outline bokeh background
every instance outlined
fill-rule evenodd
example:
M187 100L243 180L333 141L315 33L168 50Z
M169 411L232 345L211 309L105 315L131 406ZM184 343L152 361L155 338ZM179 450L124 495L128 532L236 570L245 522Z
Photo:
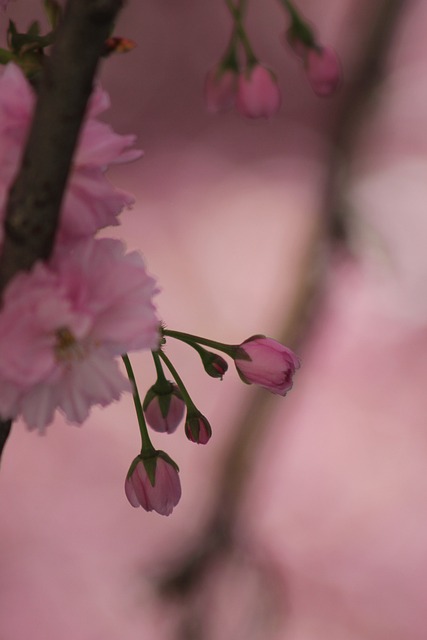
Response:
M319 40L339 51L345 76L340 93L325 101L313 95L299 62L282 42L287 20L280 3L250 0L246 25L258 56L276 70L283 94L282 112L271 121L247 121L232 113L214 117L205 113L202 91L204 74L221 56L230 32L230 18L221 0L128 2L115 33L137 40L137 50L105 61L100 77L113 102L107 118L120 133L135 132L145 153L143 160L110 172L112 182L136 194L136 207L122 214L122 225L113 233L141 251L163 290L158 297L159 314L171 327L235 344L260 331L295 347L303 362L292 391L284 400L241 384L231 366L222 383L202 375L196 355L173 342L167 348L199 407L212 423L214 436L206 448L187 443L182 429L173 436L153 436L156 443L180 463L183 498L169 519L129 507L123 492L124 477L140 443L131 397L105 410L94 410L86 424L76 430L58 417L42 438L16 422L3 456L0 479L0 640L138 640L425 640L427 605L427 295L427 108L427 4L422 1L299 0L298 7L317 28ZM40 14L39 1L15 0L7 11L22 27ZM141 390L153 383L155 373L148 353L134 358Z

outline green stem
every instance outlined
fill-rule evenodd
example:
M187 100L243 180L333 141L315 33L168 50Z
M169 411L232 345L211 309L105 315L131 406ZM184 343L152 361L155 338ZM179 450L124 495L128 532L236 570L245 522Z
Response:
M234 358L236 351L239 347L239 345L229 345L208 339L183 332L166 329L163 329L163 335L171 337L184 342L195 348L193 343L198 343L223 352L230 356L232 358Z
M159 356L159 352L157 351L152 351L152 355L154 362L156 370L157 378L158 383L160 383L160 385L164 385L165 383L169 383L164 373Z
M180 391L186 405L188 411L194 410L197 411L197 409L192 400L182 380L174 366L168 357L161 349L157 353L159 357L163 360L171 373Z
M250 66L257 64L258 60L254 53L247 35L242 23L242 13L245 5L240 5L237 7L234 5L232 0L225 0L226 4L232 15L235 22L235 30L241 42L244 49L248 64Z
M154 447L151 442L148 432L144 416L141 402L138 390L134 373L128 355L124 354L122 358L126 368L127 374L133 388L133 398L138 421L142 444L141 453L144 452L155 451Z

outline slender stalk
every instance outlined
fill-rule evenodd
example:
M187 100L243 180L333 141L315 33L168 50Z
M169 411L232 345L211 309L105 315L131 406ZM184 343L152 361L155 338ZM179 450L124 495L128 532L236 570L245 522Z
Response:
M157 379L160 384L168 383L164 373L163 368L160 361L159 355L157 351L152 351L152 355L156 369Z
M127 354L123 354L122 358L125 365L128 377L133 387L133 398L138 421L142 444L141 452L147 452L155 450L151 442L148 432L143 412L142 404L140 398L133 369L129 358Z
M192 400L182 380L174 366L166 354L161 350L156 353L165 363L174 378L177 385L185 402L188 411L194 410L197 411L197 409Z
M242 6L237 7L233 4L232 0L225 0L227 6L231 13L235 22L235 29L244 49L247 60L249 66L252 66L258 62L258 60L254 53L242 23Z
M163 335L174 338L188 344L197 349L194 345L194 343L202 344L209 347L225 353L233 358L240 345L230 345L187 333L183 332L166 329L163 329Z

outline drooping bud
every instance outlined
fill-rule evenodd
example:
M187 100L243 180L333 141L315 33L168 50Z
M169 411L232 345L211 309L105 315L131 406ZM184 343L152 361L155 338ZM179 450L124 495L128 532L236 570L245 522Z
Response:
M244 71L239 75L236 102L236 109L242 115L249 118L258 118L262 117L269 118L277 113L281 104L281 98L280 91L275 76L271 70L260 64L256 64Z
M291 350L275 340L261 335L255 335L243 342L239 347L237 354L234 359L237 371L243 382L258 385L276 394L285 395L292 387L294 371L301 365L299 359Z
M207 350L197 343L193 343L192 345L194 349L198 352L201 358L203 366L207 374L214 378L219 378L221 379L228 369L228 364L225 359L221 356L217 354Z
M150 427L157 432L173 433L177 428L183 418L185 410L185 403L179 390L176 384L168 381L165 381L160 384L158 382L149 389L145 397L143 404L143 408L146 420Z
M185 431L186 435L189 440L198 444L206 444L210 440L212 433L211 427L207 419L200 412L192 410L194 411L188 413L185 424Z
M341 83L342 75L340 63L336 52L330 47L321 47L319 46L308 50L305 60L305 68L308 80L315 94L320 97L329 97L337 90Z
M125 493L131 505L135 508L141 506L147 511L155 511L161 515L170 515L182 496L177 464L163 451L156 451L148 456L139 455L133 460L125 480Z

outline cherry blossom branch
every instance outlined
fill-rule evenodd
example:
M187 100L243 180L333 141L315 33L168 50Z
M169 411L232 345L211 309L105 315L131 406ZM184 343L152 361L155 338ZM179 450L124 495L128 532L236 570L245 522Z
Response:
M36 261L48 259L53 248L63 194L88 99L92 91L93 79L101 56L115 19L123 4L123 0L69 0L66 6L63 19L56 36L52 54L46 61L42 76L37 103L20 171L11 189L6 207L5 230L3 250L0 256L0 297L8 283L18 271L31 269ZM0 456L10 431L11 421L0 422Z

